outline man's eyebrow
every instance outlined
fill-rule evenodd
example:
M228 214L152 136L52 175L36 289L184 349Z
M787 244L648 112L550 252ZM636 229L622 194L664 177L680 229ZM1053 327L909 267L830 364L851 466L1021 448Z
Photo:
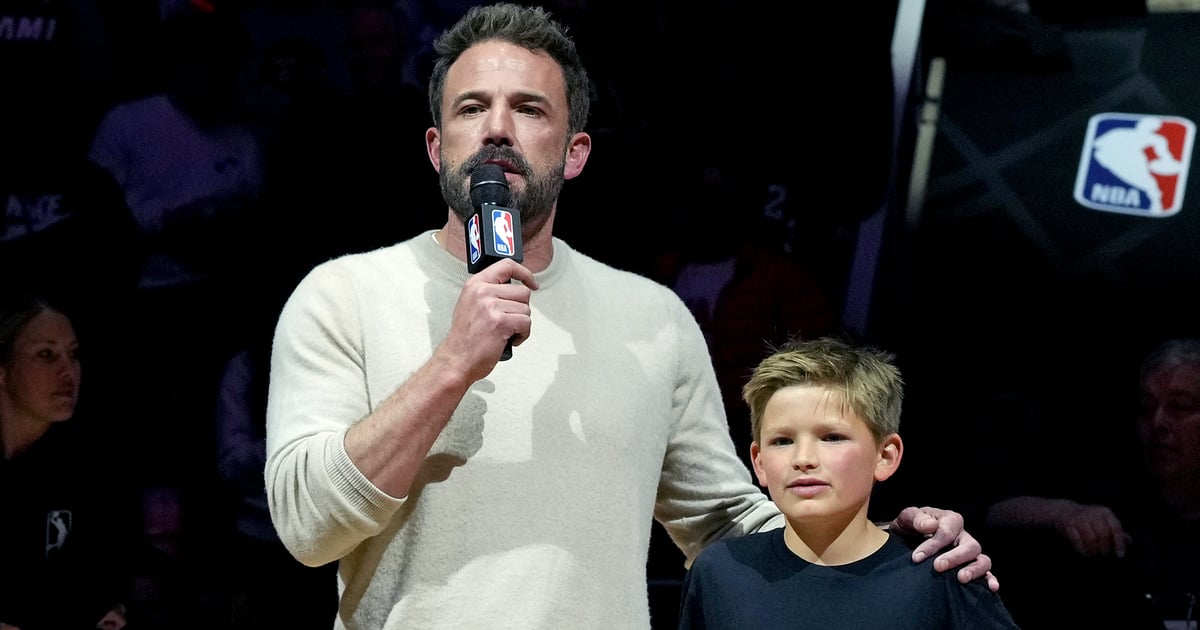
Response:
M548 104L549 100L547 96L541 92L531 91L516 91L511 94L511 100L518 103L525 103L534 102ZM466 101L476 100L478 101L487 102L491 100L486 92L482 90L469 90L459 95L453 100L452 105L457 106Z

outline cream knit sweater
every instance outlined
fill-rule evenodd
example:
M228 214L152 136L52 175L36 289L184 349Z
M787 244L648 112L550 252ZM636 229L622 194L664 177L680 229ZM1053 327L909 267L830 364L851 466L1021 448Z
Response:
M293 555L310 565L339 560L341 607L337 629L647 629L650 625L645 577L652 516L664 525L689 561L713 539L782 525L778 510L755 485L732 446L703 336L686 307L670 290L643 277L606 266L555 239L553 263L537 276L540 287L532 296L532 336L468 392L428 456L412 492L404 498L388 497L358 472L343 448L344 431L387 397L424 362L447 333L452 310L466 275L465 266L424 233L398 245L332 260L315 268L299 285L282 311L275 336L269 397L266 483L274 524Z

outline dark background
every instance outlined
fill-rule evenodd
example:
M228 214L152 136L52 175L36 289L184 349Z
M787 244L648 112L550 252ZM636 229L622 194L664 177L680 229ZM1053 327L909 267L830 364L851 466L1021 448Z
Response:
M1200 13L1151 11L1140 2L1030 2L1025 12L982 1L826 3L770 2L563 2L545 5L571 27L595 84L591 130L595 147L586 172L565 187L556 232L579 249L609 263L655 277L660 256L680 247L684 239L721 238L722 229L754 224L762 246L782 253L812 274L832 301L843 331L896 352L909 386L903 423L908 454L899 474L881 488L871 511L885 521L906 505L934 505L964 512L968 529L986 541L982 510L997 494L994 478L1018 461L1071 490L1091 486L1086 454L1129 448L1135 361L1156 339L1196 333L1195 287L1200 276L1200 250L1194 246L1200 181L1193 167L1181 213L1166 219L1147 219L1083 209L1071 197L1088 116L1105 110L1190 116L1200 110L1200 93L1191 77L1199 59ZM73 97L56 99L43 118L85 140L107 107L155 92L163 86L159 2L102 0L55 3L79 40L78 58L31 62L24 43L0 37L0 64L13 87L49 68L76 67ZM656 527L648 569L656 626L671 627L682 558ZM698 169L713 163L734 172L746 183L736 207L699 209L692 190ZM426 30L455 17L468 3L397 3ZM212 2L217 12L271 6L283 15L339 3L224 2ZM397 242L416 230L439 226L445 211L431 207L385 239ZM1004 417L1002 402L1015 397L1037 400L1036 422ZM923 97L933 63L946 64L942 91L929 101ZM431 167L427 175L396 176L400 190L436 187ZM41 11L42 1L9 2L0 14ZM916 10L921 31L896 33L896 23ZM12 132L27 122L8 111L0 126ZM895 44L908 38L920 42L911 60ZM928 155L918 150L923 129L933 141ZM716 230L696 233L701 218ZM418 136L408 150L423 151Z

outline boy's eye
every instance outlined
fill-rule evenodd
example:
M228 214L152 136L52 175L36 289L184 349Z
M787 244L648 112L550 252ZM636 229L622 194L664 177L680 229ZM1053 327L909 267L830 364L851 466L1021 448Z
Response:
M771 439L769 443L772 445L781 446L792 444L792 440L790 438L782 437L776 437Z

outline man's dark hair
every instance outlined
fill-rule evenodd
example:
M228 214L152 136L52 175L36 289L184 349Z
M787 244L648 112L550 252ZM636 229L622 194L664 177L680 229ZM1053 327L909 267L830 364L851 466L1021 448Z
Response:
M429 103L435 127L442 128L441 107L446 76L450 67L468 48L488 40L499 40L509 42L535 52L543 51L556 61L563 71L569 110L568 133L573 134L583 130L588 119L590 102L590 86L588 76L572 39L568 36L566 27L551 18L550 14L540 7L530 7L507 3L472 7L460 20L438 37L434 44L437 56L429 83Z

